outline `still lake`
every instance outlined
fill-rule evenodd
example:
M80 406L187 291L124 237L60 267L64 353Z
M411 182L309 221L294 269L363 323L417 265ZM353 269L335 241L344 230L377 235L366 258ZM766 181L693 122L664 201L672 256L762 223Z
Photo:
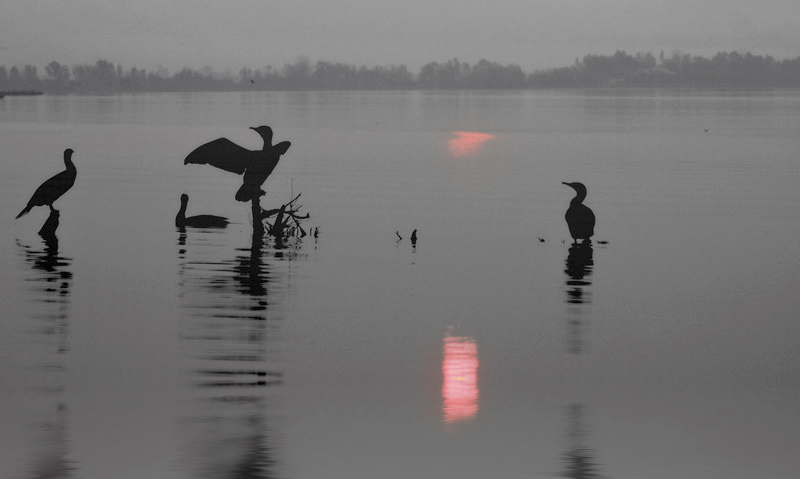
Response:
M670 478L794 478L800 469L800 207L800 92L712 92L613 90L582 92L272 92L5 97L0 106L0 478L230 478ZM183 158L197 146L221 136L254 150L262 141L248 126L271 125L277 141L290 140L291 147L264 186L263 207L274 208L297 195L319 237L253 247L251 209L233 198L242 178L206 165L183 165ZM48 215L46 206L14 220L40 182L63 169L62 150L73 148L78 181L55 205L61 212L56 244L36 235ZM575 192L560 182L584 182L598 223L591 246L574 248L563 215ZM189 195L188 214L219 214L233 221L225 230L177 230L173 224L182 192Z

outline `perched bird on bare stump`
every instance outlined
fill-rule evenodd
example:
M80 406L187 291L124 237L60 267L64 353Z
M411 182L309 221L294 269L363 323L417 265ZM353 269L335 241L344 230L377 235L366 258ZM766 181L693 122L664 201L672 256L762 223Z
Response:
M66 166L65 170L48 179L37 188L28 202L25 208L14 218L17 219L28 213L34 206L41 206L48 205L51 211L55 211L53 203L71 188L74 184L76 177L76 168L71 159L74 150L68 148L64 152L64 162Z
M570 205L565 215L570 233L576 243L579 239L585 242L590 242L590 237L594 235L595 216L591 209L582 203L586 197L587 193L586 186L579 182L568 183L563 181L562 183L573 188L576 192L576 196L571 200Z

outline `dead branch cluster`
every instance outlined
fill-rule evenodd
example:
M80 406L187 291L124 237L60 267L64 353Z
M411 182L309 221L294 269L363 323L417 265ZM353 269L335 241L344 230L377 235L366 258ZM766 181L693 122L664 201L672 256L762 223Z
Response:
M291 237L302 238L309 234L301 225L311 217L308 213L302 214L300 212L302 205L297 202L301 194L298 194L289 202L276 209L262 210L262 221L265 227L265 233L279 240L284 240ZM319 230L316 226L310 232L314 237L318 236Z

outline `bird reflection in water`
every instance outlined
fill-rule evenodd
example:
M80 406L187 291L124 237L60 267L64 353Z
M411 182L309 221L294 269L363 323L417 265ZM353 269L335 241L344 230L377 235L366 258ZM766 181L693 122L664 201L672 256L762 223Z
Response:
M444 339L443 382L442 393L443 399L442 408L444 423L450 426L470 421L476 417L479 406L478 369L477 344L474 338L469 337L453 336L448 333Z
M568 424L567 439L567 451L563 454L564 466L564 470L560 476L572 479L598 479L602 477L607 477L598 472L598 465L596 461L596 453L585 445L585 440L586 432L584 424L585 407L580 404L570 404L566 410Z
M33 393L29 411L33 418L32 422L37 432L34 456L28 477L68 479L74 477L75 463L69 459L70 451L68 407L65 401L66 377L65 355L70 351L68 340L70 313L70 299L73 276L71 269L72 259L59 254L59 244L55 232L59 213L53 209L41 233L44 245L41 251L17 242L21 256L35 274L26 279L27 291L31 305L26 314L30 326L26 346L34 358L27 376L28 384Z
M269 427L270 419L276 415L275 401L284 375L277 367L282 319L267 298L279 297L282 287L275 277L273 267L280 268L282 262L291 260L292 256L265 243L259 235L254 235L248 248L237 248L232 259L225 258L231 250L228 246L229 237L221 230L191 230L178 232L178 248L181 308L180 339L187 353L191 395L195 398L188 406L181 425L186 441L186 467L192 471L192 477L261 478L275 477L275 441Z
M573 244L569 247L565 272L567 274L566 285L567 320L569 331L567 342L567 347L570 353L579 354L583 352L584 346L583 331L586 321L584 317L584 307L591 302L591 292L588 288L591 284L590 277L593 270L593 251L591 243L584 242Z

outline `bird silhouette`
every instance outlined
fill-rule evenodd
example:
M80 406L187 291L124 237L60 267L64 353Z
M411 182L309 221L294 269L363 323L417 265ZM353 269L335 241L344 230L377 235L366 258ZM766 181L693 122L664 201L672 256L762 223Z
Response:
M412 233L410 238L412 243L412 245L416 245L417 239L417 231L415 228Z
M181 205L178 213L175 219L175 225L179 228L187 227L206 228L225 228L229 222L226 218L212 215L199 215L188 217L185 216L188 200L188 194L182 194L180 199L181 201Z
M578 182L569 183L563 182L561 183L573 188L576 192L576 196L571 200L570 205L565 215L570 233L576 243L580 239L590 243L590 237L594 235L595 216L591 209L582 203L587 194L587 189L582 183Z
M38 187L28 202L26 207L14 218L17 219L28 213L34 206L49 206L50 210L54 211L53 203L73 186L76 178L76 168L71 159L74 150L68 148L64 152L64 162L66 166L65 170L55 175L47 180Z
M272 139L273 133L271 127L265 126L249 127L260 135L264 142L262 150L249 150L237 145L226 138L220 138L200 146L191 152L184 160L184 164L208 164L232 173L243 175L243 183L237 192L235 197L237 201L245 202L259 197L264 194L261 186L274 169L281 157L292 144L288 141L284 141L272 146Z

